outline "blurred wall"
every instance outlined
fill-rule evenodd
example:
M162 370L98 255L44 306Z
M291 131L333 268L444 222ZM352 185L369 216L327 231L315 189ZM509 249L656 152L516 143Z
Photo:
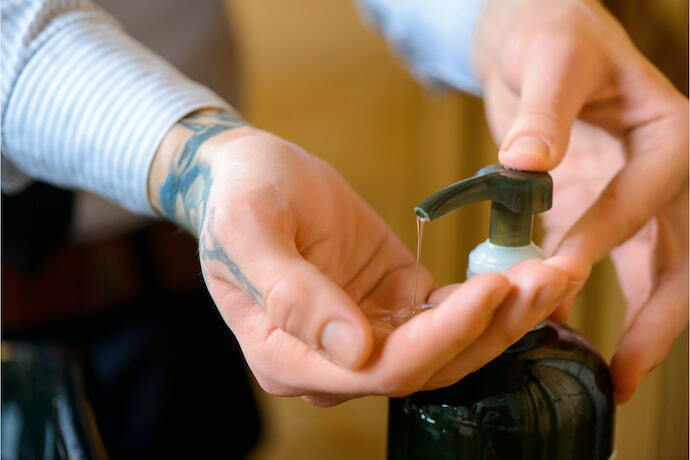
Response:
M377 35L363 25L352 0L232 1L227 2L239 46L245 116L254 124L284 137L332 163L385 219L413 251L416 240L413 205L433 191L470 174L483 165L495 162L495 148L489 136L480 100L460 94L440 94L427 91L414 81ZM274 398L259 391L267 422L267 435L253 459L381 459L385 457L386 398L365 398L328 409L316 409L297 399ZM617 459L666 459L687 458L688 420L688 329L663 364L652 373L630 402L619 409L617 425ZM464 279L467 252L486 236L488 207L476 205L425 228L423 261L440 284ZM687 22L687 1L640 2L610 2L613 9L634 26L630 28L643 52L664 50L661 38L685 45L685 57L664 58L663 71L687 76ZM625 308L610 263L598 265L571 318L571 324L585 334L609 360L613 352ZM654 15L639 16L636 12L653 10Z

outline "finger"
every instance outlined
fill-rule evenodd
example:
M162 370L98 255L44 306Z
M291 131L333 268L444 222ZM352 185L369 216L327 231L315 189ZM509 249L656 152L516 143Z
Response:
M568 285L562 301L556 308L551 315L551 319L561 322L565 322L576 297L584 286L591 271L591 267L583 257L563 256L555 256L544 261L545 264L561 269L568 275ZM437 304L441 302L458 288L460 284L454 283L442 287L434 291L429 298L429 303L433 304Z
M428 303L436 305L442 302L454 292L462 286L462 283L451 283L453 284L446 285L433 291L428 298Z
M615 268L625 303L627 307L622 330L626 330L639 310L650 297L652 292L655 288L659 246L658 219L653 218L633 237L611 251L610 256Z
M544 29L537 33L527 34L527 42L518 45L521 49L516 91L519 95L517 114L511 127L500 148L499 157L501 164L511 168L542 171L554 168L562 159L567 149L572 125L586 101L592 94L600 79L601 69L594 68L588 63L601 61L596 55L596 48L577 38L577 34L563 34L561 30Z
M513 286L510 294L496 311L492 321L477 340L458 354L426 382L423 389L433 389L452 384L496 357L526 333L537 323L546 318L567 293L568 285L568 275L561 269L537 260L529 260L505 272Z
M400 396L419 390L422 384L443 365L472 343L490 322L494 312L510 291L510 286L506 278L499 274L492 273L477 276L464 283L440 304L415 316L392 333L381 347L380 355L372 360L372 364L380 369L374 375L374 382L382 382L385 393L389 395Z
M584 254L593 264L606 256L611 249L635 235L649 219L684 187L687 187L688 158L687 153L688 134L687 127L687 107L682 115L676 114L656 119L645 126L637 128L629 137L631 155L628 162L617 174L607 186L597 200L565 235L556 250L556 254L565 255Z
M561 322L565 322L569 312L578 293L582 290L591 271L591 267L583 257L563 256L555 256L544 261L544 263L562 270L568 275L568 286L562 302L558 306L551 315L551 319ZM434 304L440 303L461 285L457 283L453 283L442 287L434 291L429 298L429 303Z
M565 323L574 303L576 297L584 286L591 272L591 265L582 255L561 256L555 256L547 259L544 263L563 270L568 276L568 285L562 301L556 308L550 316L550 318L561 323Z
M640 310L622 336L611 364L611 369L617 401L621 403L627 401L649 372L655 368L667 354L672 344L686 326L688 317L688 272L686 267L659 285L649 300Z
M265 311L273 325L289 333L314 349L321 350L330 359L342 366L350 368L359 366L367 359L371 351L373 339L368 322L355 303L341 288L314 266L303 259L294 243L294 237L284 223L290 220L284 215L260 211L238 205L231 216L221 215L225 210L214 210L219 214L216 219L213 209L209 214L207 227L200 241L200 256L211 267L207 272L208 276L226 279L239 287ZM232 238L227 235L251 235L251 241L236 237ZM221 233L218 222L223 222L225 231ZM270 198L266 198L263 203L271 203Z
M578 293L579 292L574 292L564 298L562 302L558 305L554 311L550 316L550 320L551 319L562 324L566 323L573 306Z
M621 338L611 366L617 401L625 402L649 372L663 360L672 344L688 322L688 197L687 190L672 201L670 205L656 216L656 234L654 288L647 301L640 307L636 305L639 301L627 307L637 313L627 318Z
M418 314L391 333L368 362L356 370L345 369L333 364L292 336L278 329L264 337L268 317L257 313L248 321L237 321L237 336L253 372L263 389L271 393L285 396L310 395L308 402L318 405L337 404L340 396L348 398L370 394L393 396L401 396L418 390L444 359L455 354L478 336L510 289L505 277L498 274L479 275L465 283L436 308Z

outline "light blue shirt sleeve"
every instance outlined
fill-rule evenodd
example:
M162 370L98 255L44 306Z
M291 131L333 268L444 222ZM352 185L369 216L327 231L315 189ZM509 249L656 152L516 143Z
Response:
M0 84L2 167L2 192L19 192L33 177L60 186L92 191L140 214L153 214L147 196L147 181L151 161L163 137L176 121L195 110L212 107L227 108L229 104L207 88L192 81L125 33L107 13L85 0L2 0L2 56Z
M370 20L404 57L417 77L429 85L450 87L463 90L479 96L482 94L482 87L472 68L472 49L477 23L484 6L484 0L359 0L365 14Z

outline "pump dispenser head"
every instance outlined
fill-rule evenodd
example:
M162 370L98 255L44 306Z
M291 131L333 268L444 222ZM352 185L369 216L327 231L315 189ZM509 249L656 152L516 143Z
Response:
M424 220L434 220L452 211L473 203L486 200L492 201L490 228L488 240L480 244L470 253L467 273L469 277L486 272L500 272L526 259L543 259L543 253L531 240L533 214L543 212L551 208L553 187L551 177L546 172L530 172L508 169L498 165L491 165L480 170L472 177L451 185L439 191L419 204L415 209L416 216Z
M470 204L486 200L492 201L489 241L494 244L506 247L515 247L529 245L531 240L533 214L549 210L552 204L552 180L547 172L531 172L509 169L499 165L491 165L479 170L476 175L444 188L423 201L415 209L415 215L424 220L434 220L450 212Z

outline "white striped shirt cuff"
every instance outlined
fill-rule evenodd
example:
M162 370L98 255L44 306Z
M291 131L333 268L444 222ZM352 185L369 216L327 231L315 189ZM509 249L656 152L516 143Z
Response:
M167 63L124 33L116 24L100 15L86 14L53 34L35 53L22 70L13 87L3 115L3 152L18 170L25 174L60 186L90 190L141 214L153 214L147 195L147 179L151 161L163 137L176 121L193 111L209 107L229 108L228 104L208 89L189 80ZM3 169L3 182L10 179L12 167ZM21 181L16 174L11 182Z

